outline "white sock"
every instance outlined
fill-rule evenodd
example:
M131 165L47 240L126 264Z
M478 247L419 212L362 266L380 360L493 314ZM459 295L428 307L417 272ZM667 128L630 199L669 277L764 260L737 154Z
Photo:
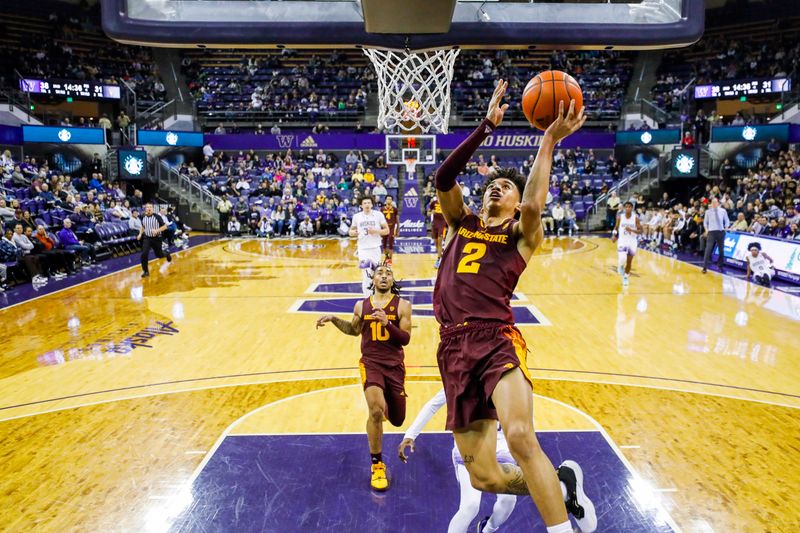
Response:
M573 533L573 529L571 524L569 520L565 522L557 525L547 527L546 529L547 533Z

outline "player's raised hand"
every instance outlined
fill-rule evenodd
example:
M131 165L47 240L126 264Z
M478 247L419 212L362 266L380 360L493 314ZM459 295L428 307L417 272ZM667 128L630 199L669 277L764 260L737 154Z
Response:
M486 116L494 125L495 127L499 127L503 119L505 113L509 106L509 104L500 104L505 95L508 85L508 83L501 78L498 82L490 101Z
M405 449L409 446L411 454L415 452L415 447L414 440L410 438L405 438L398 447L398 457L403 463L407 463L408 457L405 453Z
M317 320L316 325L316 329L318 329L323 326L327 323L332 321L334 317L332 316L334 315L325 315Z
M569 108L565 117L564 110L564 104L563 100L559 102L559 111L558 116L554 122L547 128L545 135L549 135L557 142L565 138L582 127L586 120L584 113L584 107L576 111L575 106L575 100L570 100Z
M388 323L388 319L386 314L384 310L379 308L380 309L374 309L372 314L370 316L371 318L380 322L385 327Z

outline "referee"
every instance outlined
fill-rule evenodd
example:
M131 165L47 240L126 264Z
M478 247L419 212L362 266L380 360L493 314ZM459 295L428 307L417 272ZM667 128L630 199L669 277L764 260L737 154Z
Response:
M141 258L141 264L143 272L141 278L149 277L149 272L148 265L150 248L152 248L155 255L158 258L166 257L167 261L171 262L172 258L168 250L165 255L162 249L162 244L161 233L167 229L167 223L161 215L154 213L152 203L145 204L145 213L141 219L141 227L137 239L143 240Z

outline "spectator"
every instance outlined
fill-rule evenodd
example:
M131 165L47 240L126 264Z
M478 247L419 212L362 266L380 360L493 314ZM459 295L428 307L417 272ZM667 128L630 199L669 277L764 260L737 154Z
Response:
M270 132L273 135L280 135L281 133L281 129L277 123L276 123L271 127Z
M12 257L12 253L16 260L22 263L24 268L31 278L34 286L48 283L47 278L43 275L45 270L39 258L30 254L15 244L16 233L10 229L6 229L0 245L4 257Z
M616 224L616 219L619 212L621 203L616 191L617 190L612 190L607 200L606 211L606 225L607 229L613 229Z
M111 129L112 125L111 121L106 114L102 114L100 119L98 121L98 126L106 130Z
M116 120L118 128L121 130L126 130L130 124L130 119L123 110L122 110Z
M557 233L560 237L563 227L564 223L565 211L560 202L556 202L555 206L551 209L551 214L557 229Z
M233 209L233 206L229 199L227 194L223 192L222 198L218 202L216 207L219 214L220 233L224 233L227 231L231 213Z
M134 235L138 235L142 227L141 220L139 216L139 212L136 208L131 211L131 216L128 220L129 234Z
M299 225L298 231L301 237L310 237L314 235L314 227L308 214Z
M389 189L397 189L399 186L398 180L397 180L396 176L392 175L388 175L386 179L386 181L385 186Z
M568 234L571 238L573 231L579 231L579 229L576 220L577 220L577 216L574 210L571 205L571 201L566 201L564 209L564 216L563 223L568 232Z
M79 253L82 257L85 264L96 263L96 253L94 248L78 238L72 230L72 220L66 218L63 222L63 228L58 232L58 236L61 246L66 250L73 250Z
M738 213L736 221L731 225L730 229L733 231L746 232L748 228L748 225L743 212Z
M694 148L695 144L695 139L691 132L687 130L684 135L681 141L682 147L686 149Z

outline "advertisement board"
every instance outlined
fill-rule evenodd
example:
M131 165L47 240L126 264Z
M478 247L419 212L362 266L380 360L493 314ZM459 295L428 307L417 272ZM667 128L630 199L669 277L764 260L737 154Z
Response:
M105 130L102 128L83 128L22 125L23 142L38 143L71 144L105 144Z
M754 242L759 242L762 250L773 259L777 277L789 281L800 283L800 242L783 240L737 232L726 232L724 244L724 256L727 263L739 266L744 266L745 256L749 253L748 246Z
M204 135L198 132L181 131L145 130L139 130L137 133L137 144L144 146L190 147L203 147Z

